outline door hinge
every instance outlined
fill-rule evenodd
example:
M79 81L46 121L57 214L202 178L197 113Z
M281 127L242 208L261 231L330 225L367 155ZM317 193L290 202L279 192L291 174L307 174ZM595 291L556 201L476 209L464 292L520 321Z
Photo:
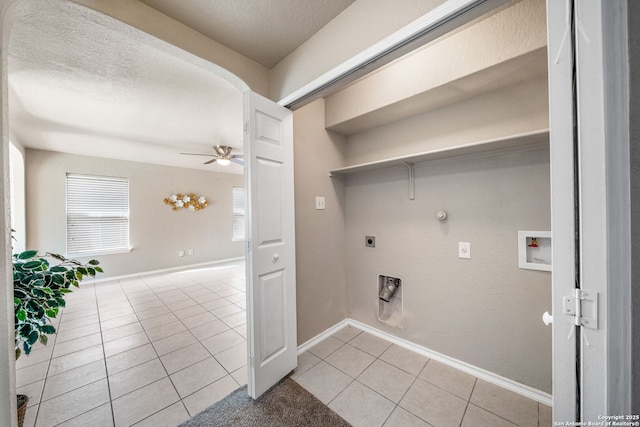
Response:
M255 356L251 355L249 357L249 364L250 368L254 369L252 368L256 367L254 365L254 357Z
M247 239L247 251L251 251L252 247L251 244L251 239Z
M247 122L245 122L243 128L244 133L247 134L248 134L249 128L249 123Z
M586 290L576 289L575 288L573 296L563 297L563 312L568 315L575 316L574 323L577 326L581 326L593 329L598 329L598 293Z

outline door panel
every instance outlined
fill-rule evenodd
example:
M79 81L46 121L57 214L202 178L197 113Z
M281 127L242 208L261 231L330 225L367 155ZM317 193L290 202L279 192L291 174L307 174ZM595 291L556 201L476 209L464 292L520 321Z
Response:
M258 225L257 230L258 245L260 246L277 243L282 244L284 240L283 233L281 197L282 195L282 185L281 181L283 173L282 168L282 163L260 158L256 160L256 173L260 176L260 180L256 184L256 194L258 202L257 211L260 213L257 216Z
M262 365L269 362L272 358L278 355L287 348L286 324L286 286L287 282L283 270L271 273L260 278L261 304L260 310L261 316L265 321L261 324L262 346L262 353L260 358Z
M252 236L247 245L247 286L248 394L256 399L294 369L297 364L295 276L295 259L292 112L254 93L246 92L245 97L245 141L244 148L245 160L249 165L245 175L248 199L247 236Z
M557 421L567 421L576 419L578 391L578 384L576 360L576 334L571 332L574 327L574 318L563 313L563 297L572 296L576 285L576 228L575 217L576 201L574 197L575 186L574 165L574 135L573 120L574 112L572 83L573 75L573 47L570 37L570 0L547 0L548 61L549 67L549 87L550 99L549 110L550 130L551 198L553 247L552 262L553 366L552 386L553 404L553 418Z

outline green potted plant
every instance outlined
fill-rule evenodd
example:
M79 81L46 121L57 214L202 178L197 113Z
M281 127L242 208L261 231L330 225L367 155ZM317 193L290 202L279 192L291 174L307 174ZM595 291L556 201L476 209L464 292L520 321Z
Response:
M47 345L48 335L57 332L50 319L57 317L61 308L65 307L65 294L72 292L71 286L78 287L81 280L88 276L94 277L98 273L104 272L97 261L92 259L85 264L58 254L48 253L40 256L36 250L29 250L13 255L13 270L15 325L15 356L17 360L23 352L27 356L37 342ZM21 427L28 400L26 396L18 395L18 419Z

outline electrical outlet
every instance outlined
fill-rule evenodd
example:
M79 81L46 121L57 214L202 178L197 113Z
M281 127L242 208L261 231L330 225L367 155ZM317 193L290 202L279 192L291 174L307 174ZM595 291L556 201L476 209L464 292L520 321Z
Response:
M187 255L191 256L192 255L194 254L194 250L192 249L188 249Z
M325 197L321 196L316 196L316 210L324 210L326 209L325 202Z
M470 242L459 242L459 255L458 253L459 258L464 259L471 259Z
M185 256L185 252L184 250L180 250L179 252L178 250L178 255L179 257L183 257Z

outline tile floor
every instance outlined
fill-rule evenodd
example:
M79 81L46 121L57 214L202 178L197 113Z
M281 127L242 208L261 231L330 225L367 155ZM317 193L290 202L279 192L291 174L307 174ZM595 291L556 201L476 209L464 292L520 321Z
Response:
M48 346L38 346L28 357L22 356L17 362L17 392L31 396L24 427L57 426L134 426L174 427L246 383L246 335L244 263L236 262L207 268L84 285L68 296L67 306L58 320L57 335L51 336ZM353 327L346 327L301 355L293 378L354 426L442 426L483 427L552 425L550 408L394 345Z
M302 354L298 360L298 367L293 376L295 380L355 427L407 427L414 426L453 427L552 426L551 408L547 406L395 345L351 326L347 326Z
M211 267L180 272L83 285L68 296L67 305L58 319L57 334L49 338L49 346L39 346L28 356L22 356L16 363L17 392L31 396L24 427L43 426L167 426L174 427L246 383L246 331L244 262L235 262Z

